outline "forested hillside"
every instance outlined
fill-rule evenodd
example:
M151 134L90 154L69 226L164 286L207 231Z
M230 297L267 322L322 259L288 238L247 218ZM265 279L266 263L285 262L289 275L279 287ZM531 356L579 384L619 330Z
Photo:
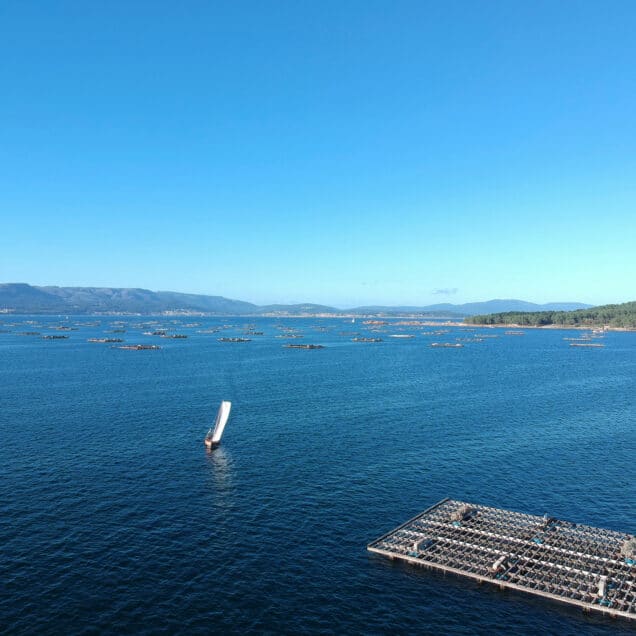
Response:
M592 327L608 326L618 328L631 328L636 329L636 301L621 304L607 305L572 311L513 312L496 313L484 315L476 315L465 319L465 323L483 325L493 325L497 324L510 325L545 326L553 325L557 326Z

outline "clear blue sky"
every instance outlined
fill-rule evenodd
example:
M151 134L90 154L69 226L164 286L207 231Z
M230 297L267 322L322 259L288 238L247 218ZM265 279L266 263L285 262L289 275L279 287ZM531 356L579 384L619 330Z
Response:
M636 2L629 1L352 1L227 2L15 1L0 3L0 282L138 287L215 294L261 303L310 301L345 306L367 303L424 304L515 297L537 302L576 300L595 304L636 300Z

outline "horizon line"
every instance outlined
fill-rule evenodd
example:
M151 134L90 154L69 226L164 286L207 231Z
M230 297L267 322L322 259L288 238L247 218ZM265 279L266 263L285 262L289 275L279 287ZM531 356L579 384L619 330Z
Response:
M576 304L585 305L591 308L611 304L621 304L628 301L613 301L609 303L588 303L576 300L564 300L540 302L516 297L496 297L485 300L472 300L456 303L445 301L432 302L425 304L409 302L388 303L384 302L369 302L358 304L348 305L309 301L279 301L260 303L246 300L236 297L228 297L221 294L160 289L155 290L141 286L76 285L70 285L50 284L40 285L23 282L3 282L0 286L23 285L34 288L92 289L127 290L136 290L154 293L172 293L195 296L222 298L233 301L244 302L260 308L272 305L294 306L301 305L315 305L342 311L353 310L368 307L391 308L406 308L423 309L443 305L454 307L461 307L465 305L480 304L500 301L505 302L520 302L532 304L539 306L555 304Z

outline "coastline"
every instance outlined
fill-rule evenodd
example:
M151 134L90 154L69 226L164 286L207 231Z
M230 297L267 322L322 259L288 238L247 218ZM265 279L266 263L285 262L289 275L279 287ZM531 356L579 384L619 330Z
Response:
M559 324L541 325L526 325L515 323L477 324L479 323L443 323L452 326L460 326L469 327L490 328L523 329L542 329L565 330L572 330L587 331L593 329L601 329L605 332L636 332L636 328L607 326L587 325L563 325Z
M583 331L597 329L601 329L605 332L636 332L636 327L618 327L606 325L566 325L560 324L538 325L531 325L515 323L496 323L492 324L478 323L469 323L442 315L433 317L414 314L363 314L349 313L345 314L321 313L286 313L282 312L255 314L221 313L188 311L172 311L144 313L132 312L118 312L62 313L34 312L33 313L11 312L0 310L3 319L12 319L24 317L46 317L50 318L67 319L71 316L75 318L108 318L123 317L134 318L189 318L216 318L254 320L261 318L278 319L332 319L381 321L396 325L400 324L415 327L452 327L468 329L474 328L493 329L531 329L572 330Z

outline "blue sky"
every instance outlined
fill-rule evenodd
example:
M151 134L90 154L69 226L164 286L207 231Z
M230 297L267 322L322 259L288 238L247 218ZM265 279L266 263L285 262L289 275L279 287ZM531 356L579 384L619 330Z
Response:
M537 302L576 300L596 304L634 300L636 273L636 2L357 1L294 2L2 2L0 12L0 282L139 287L224 295L259 303L311 301L346 306L365 304L426 304L516 297Z

